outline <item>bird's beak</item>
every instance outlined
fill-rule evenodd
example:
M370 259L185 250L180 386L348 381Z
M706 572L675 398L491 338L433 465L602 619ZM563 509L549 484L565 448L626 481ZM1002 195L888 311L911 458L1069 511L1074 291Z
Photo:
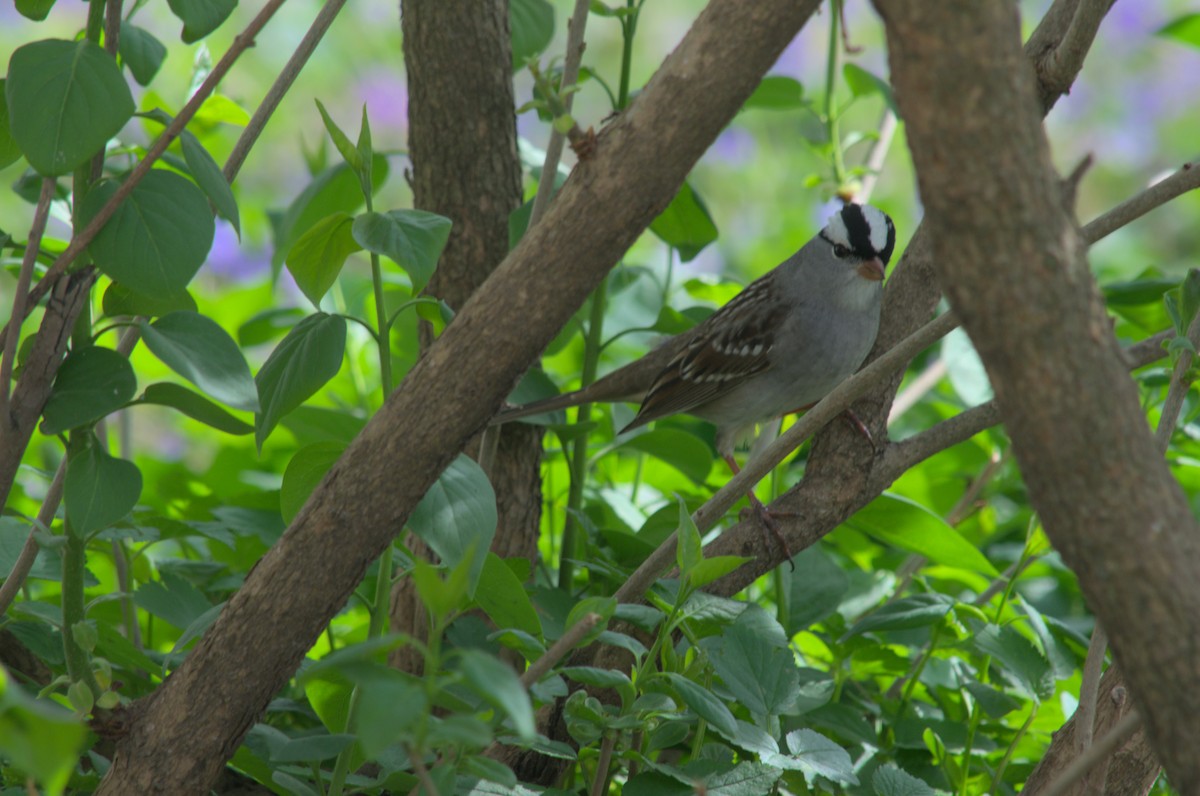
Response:
M882 262L877 256L861 263L858 269L858 273L865 279L872 281L883 281L885 274L885 268Z

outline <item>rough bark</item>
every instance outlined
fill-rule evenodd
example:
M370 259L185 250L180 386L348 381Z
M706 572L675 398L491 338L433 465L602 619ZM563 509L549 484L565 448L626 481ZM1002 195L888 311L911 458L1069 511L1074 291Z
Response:
M692 166L736 112L818 4L814 1L766 0L749 5L736 0L713 0L632 105L600 133L594 155L576 168L543 221L531 230L464 308L333 467L279 542L264 556L187 659L155 693L133 709L131 727L97 793L204 793L273 695L294 672L299 662L442 469L486 423L523 372L644 228L668 204Z
M448 244L424 293L444 299L456 312L504 258L509 250L508 217L522 200L521 170L517 149L507 0L468 3L437 0L405 0L401 5L408 90L409 152L415 206L450 218L453 224ZM542 431L536 426L513 424L504 426L489 475L497 496L498 525L492 549L498 554L532 559L536 552L541 496L539 471ZM424 609L417 599L409 579L397 583L391 601L392 630L420 634L424 628ZM413 646L405 646L390 653L391 665L413 673L420 671L420 658ZM423 349L433 341L427 324L420 325ZM428 557L428 551L418 544L412 552Z
M1190 686L1200 675L1200 589L1194 575L1200 568L1200 534L1185 498L1154 446L1086 261L1086 248L1063 200L1042 127L1034 75L1019 46L1019 23L1014 4L979 4L956 0L936 4L876 0L887 25L893 80L905 119L941 283L986 366L1032 500L1053 543L1077 575L1088 602L1105 625L1151 739L1175 786L1186 794L1200 789L1200 758L1195 757L1192 727L1200 698Z

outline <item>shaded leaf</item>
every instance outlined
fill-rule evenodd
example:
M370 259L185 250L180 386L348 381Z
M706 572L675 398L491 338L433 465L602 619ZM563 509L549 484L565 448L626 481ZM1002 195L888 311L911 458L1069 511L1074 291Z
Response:
M147 86L158 72L167 54L167 48L148 31L122 19L120 26L118 49L120 57L140 86Z
M657 427L649 431L633 436L619 445L617 449L641 451L669 464L698 484L704 483L712 469L713 457L710 447L694 435L678 429L662 427Z
M649 229L665 243L677 250L682 261L690 261L718 237L718 231L703 201L690 184L685 182L666 209L651 222Z
M253 426L237 418L208 399L180 385L165 382L149 385L135 404L161 405L173 408L185 415L220 431L233 435L244 435L254 432Z
M743 109L793 110L803 106L803 87L800 82L791 77L780 75L770 75L765 77L760 81L759 85L744 104Z
M476 601L498 629L517 629L538 640L542 638L541 622L523 585L511 568L493 553L489 552L484 563L475 597Z
M345 319L323 313L317 313L298 323L279 344L264 364L255 378L259 395L261 410L256 416L256 443L259 449L282 417L302 404L335 375L340 369L345 346Z
M442 216L419 210L393 210L386 213L367 212L360 215L353 222L353 239L365 249L387 257L397 263L408 273L415 293L424 288L435 269L451 230L451 220Z
M259 407L256 385L241 351L231 337L214 321L197 313L177 310L151 323L143 321L139 324L146 347L169 367L212 397L232 407L246 411L256 411Z
M190 173L213 205L218 215L230 222L240 240L240 220L239 209L230 185L221 168L192 132L185 130L180 135L182 151Z
M879 94L898 117L900 113L895 101L894 93L891 86L887 81L852 63L846 63L843 68L843 76L852 93L856 98L873 94Z
M361 249L351 233L353 221L349 214L340 212L324 218L299 237L288 252L286 259L286 265L302 292L318 309L323 296L334 284L343 267L348 256Z
M192 43L204 38L219 27L237 6L237 0L167 0L172 13L184 23L180 38L186 43Z
M545 0L511 0L509 7L509 17L511 36L512 64L514 71L524 67L527 60L542 53L551 42L554 32L554 8Z
M335 442L317 442L300 448L291 458L284 473L280 489L280 508L284 522L290 524L321 480L345 450L346 445Z
M942 621L953 606L953 599L940 594L918 594L896 600L883 606L878 610L860 620L846 634L844 638L848 638L870 632L911 629L931 626Z
M52 391L43 412L42 433L51 435L92 423L124 405L133 398L137 388L136 378L128 360L112 349L94 346L73 349L59 369Z
M29 162L39 173L49 176L67 174L101 150L131 117L135 109L134 101L114 58L98 45L88 40L70 41L48 39L27 44L14 51L10 59L5 88L12 135Z
M464 650L459 661L459 669L465 677L467 686L486 702L502 711L510 719L518 735L525 740L531 740L536 734L531 703L528 694L511 668L494 657L475 650Z
M102 309L105 315L112 317L124 315L158 317L179 310L196 312L198 308L194 299L186 289L174 294L161 294L149 295L137 292L114 280L105 290L102 300Z
M497 525L496 497L491 484L478 463L461 453L433 484L409 517L408 523L413 532L428 544L445 564L453 568L469 558L469 594L475 594Z
M194 183L179 174L160 169L152 169L137 185L99 232L89 248L98 268L133 291L151 295L176 295L185 289L205 259L213 242L215 227L206 197ZM105 180L95 185L82 202L79 212L81 222L86 224L117 191L117 181Z

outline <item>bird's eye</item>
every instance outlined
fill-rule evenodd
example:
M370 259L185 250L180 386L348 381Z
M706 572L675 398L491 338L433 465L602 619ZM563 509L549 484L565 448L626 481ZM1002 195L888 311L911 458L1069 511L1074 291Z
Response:
M851 254L851 250L843 244L835 244L833 248L833 252L836 257L843 259L847 257Z

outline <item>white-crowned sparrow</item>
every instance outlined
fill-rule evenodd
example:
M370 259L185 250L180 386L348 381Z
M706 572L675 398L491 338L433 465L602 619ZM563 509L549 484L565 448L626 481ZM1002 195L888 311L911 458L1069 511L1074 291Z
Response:
M733 449L758 423L812 405L859 368L874 343L878 328L884 270L894 250L895 228L888 215L870 205L846 204L832 217L825 228L788 259L750 285L700 325L583 390L500 412L494 422L503 422L583 403L644 397L638 414L621 433L669 415L685 412L712 422L717 428L716 449L734 469Z

